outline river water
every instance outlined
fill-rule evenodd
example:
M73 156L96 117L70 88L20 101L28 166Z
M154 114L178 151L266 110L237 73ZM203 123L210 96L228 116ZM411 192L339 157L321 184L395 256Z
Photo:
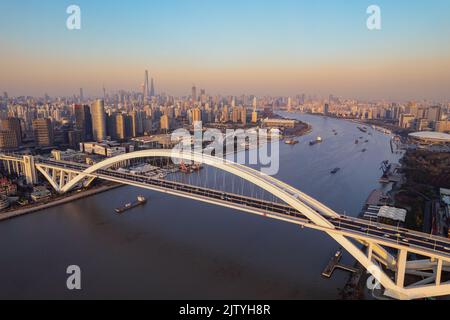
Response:
M229 209L132 187L123 187L111 191L54 208L0 223L0 298L33 299L53 298L70 299L120 298L151 299L337 299L349 275L339 271L329 280L321 278L321 272L339 246L325 234ZM385 160L398 161L398 156L390 153L389 136L371 130L373 137L361 133L355 124L347 121L301 114L288 115L312 124L313 130L309 135L300 138L300 143L294 146L280 144L280 171L276 177L312 196L339 212L356 216L370 192L379 187L380 163ZM82 291L69 291L66 287L66 268L70 265L79 265L82 271ZM113 209L128 202L141 193L149 198L149 202L122 215L116 215ZM325 142L312 147L307 143L320 135ZM371 141L366 144L355 145L354 140L361 136ZM330 175L330 171L337 166L342 169L337 175ZM353 263L353 259L347 255L343 262ZM336 137L333 128L339 133Z

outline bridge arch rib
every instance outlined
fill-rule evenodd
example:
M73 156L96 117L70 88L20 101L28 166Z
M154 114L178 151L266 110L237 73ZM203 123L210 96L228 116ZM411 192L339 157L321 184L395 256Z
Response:
M413 299L417 293L396 284L377 264L352 242L343 235L332 232L336 228L323 216L336 217L340 217L337 213L319 202L296 189L274 178L242 165L219 158L202 154L182 152L164 149L153 149L124 154L119 156L107 159L90 167L67 183L60 192L67 192L86 178L94 178L97 171L107 169L119 163L133 159L158 157L167 158L175 158L180 160L196 162L211 166L237 176L263 189L289 205L300 212L315 224L325 229L327 234L342 246L368 270L370 270L373 275L384 287L391 296L402 299ZM378 248L377 252L389 259L396 261L393 257L386 253L386 251L375 243L371 243L371 247L374 251Z

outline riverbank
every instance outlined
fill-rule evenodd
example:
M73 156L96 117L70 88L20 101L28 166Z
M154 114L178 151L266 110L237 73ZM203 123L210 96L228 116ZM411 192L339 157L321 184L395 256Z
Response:
M428 152L424 150L410 150L404 154L400 161L400 171L403 177L401 183L395 183L387 193L390 199L391 205L397 208L406 209L408 213L405 222L404 227L408 229L426 233L428 234L432 233L439 236L446 237L448 233L448 228L447 221L442 218L445 209L440 206L440 201L439 188L450 188L450 154L446 153L438 153ZM361 271L356 274L351 275L346 285L342 291L342 299L351 300L359 299L364 296L366 289L365 283L366 283L368 276L362 266L357 261L355 265Z
M8 212L4 213L0 213L0 221L2 221L14 218L33 213L54 207L74 201L85 198L105 192L123 186L119 184L109 184L82 191L73 193L70 195L59 198L47 203L29 206Z

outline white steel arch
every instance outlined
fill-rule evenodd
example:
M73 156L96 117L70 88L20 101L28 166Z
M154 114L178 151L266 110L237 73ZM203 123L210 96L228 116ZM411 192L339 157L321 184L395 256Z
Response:
M296 209L317 225L334 230L334 226L319 213L338 217L339 215L316 200L308 196L296 189L272 177L270 177L250 168L216 157L200 154L161 149L148 150L125 154L109 159L92 166L65 185L61 192L65 192L69 191L76 185L81 182L86 178L92 177L96 171L106 169L118 163L133 159L153 157L168 157L188 161L192 161L205 164L233 174L256 185L265 190ZM332 233L327 233L337 242L356 258L367 270L371 270L373 274L377 279L386 289L398 298L409 297L404 288L399 287L383 272L381 268L370 259L353 243L343 236Z
M300 212L315 224L320 227L332 238L344 248L366 268L383 286L386 290L385 294L398 299L411 299L448 294L450 290L450 285L432 286L421 286L404 288L404 277L407 251L402 251L403 259L395 259L374 241L364 243L371 248L368 256L344 235L334 232L335 228L324 216L339 217L339 215L329 208L298 190L274 178L242 165L216 157L201 154L162 149L153 149L120 155L106 160L90 167L83 172L73 176L67 182L59 191L63 193L67 192L87 178L91 181L95 178L97 171L107 169L115 165L132 159L157 157L177 159L187 161L191 161L208 165L235 175L260 187ZM385 264L396 268L402 279L394 282L373 259L372 251L378 253L382 259L391 260Z

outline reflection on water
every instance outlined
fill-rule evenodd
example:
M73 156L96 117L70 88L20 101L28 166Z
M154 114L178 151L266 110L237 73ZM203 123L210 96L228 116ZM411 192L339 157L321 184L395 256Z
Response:
M0 298L133 298L156 299L289 299L318 298L333 299L339 297L338 289L343 286L348 275L338 271L330 281L319 276L337 246L327 235L295 226L207 204L131 187L123 187L109 192L0 224ZM361 134L354 123L308 115L291 115L310 123L313 127L312 133L299 139L300 143L294 146L280 144L280 171L277 178L298 188L342 213L356 215L371 190L378 187L379 167L383 160L398 160L390 153L389 137L374 131L368 144L353 144ZM78 264L82 270L82 292L69 292L65 287L67 265ZM122 215L115 215L114 208L135 198L139 194L146 196L150 202ZM308 142L320 136L325 140L322 144L311 147ZM338 174L330 176L330 172L335 166L342 169ZM333 129L339 134L334 136Z

